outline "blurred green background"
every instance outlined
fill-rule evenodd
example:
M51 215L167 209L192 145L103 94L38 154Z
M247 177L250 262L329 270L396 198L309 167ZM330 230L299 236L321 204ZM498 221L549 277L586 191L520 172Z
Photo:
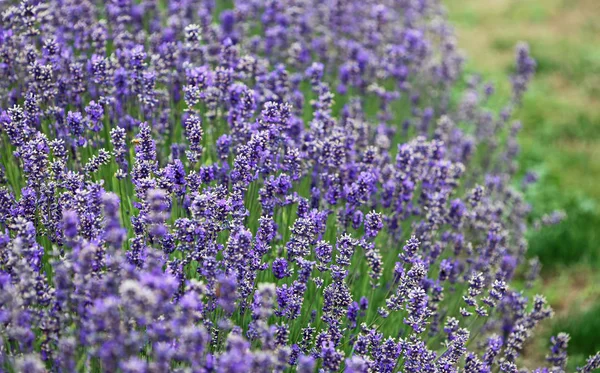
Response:
M532 170L539 174L541 180L527 191L527 200L533 205L532 221L556 209L563 209L569 217L559 225L542 228L529 234L529 252L531 257L538 256L543 265L542 276L532 291L544 293L557 313L554 319L540 326L526 353L525 362L533 365L543 360L552 334L565 331L572 335L569 351L571 368L583 362L587 356L600 349L600 286L596 285L600 279L600 0L443 0L458 35L458 45L467 57L467 72L480 74L485 80L495 83L500 99L509 97L510 87L507 77L514 67L514 45L521 40L528 42L538 65L535 78L516 117L523 122L520 163L522 172Z

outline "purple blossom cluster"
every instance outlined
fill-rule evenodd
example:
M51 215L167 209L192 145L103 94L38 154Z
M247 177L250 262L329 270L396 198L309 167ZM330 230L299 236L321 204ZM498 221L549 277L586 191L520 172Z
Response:
M375 372L558 373L566 370L568 335L552 337L547 367L530 370L517 368L524 346L538 324L553 313L541 295L531 300L509 286L526 261L527 204L516 186L519 123L510 120L534 73L535 63L525 45L518 45L512 98L499 114L485 108L494 89L476 76L468 79L465 91L455 94L463 76L462 58L438 0L311 0L159 1L27 0L1 3L0 46L0 372L285 372ZM579 370L588 373L600 366L598 354ZM530 272L535 276L538 263L533 260ZM563 216L548 216L549 223Z

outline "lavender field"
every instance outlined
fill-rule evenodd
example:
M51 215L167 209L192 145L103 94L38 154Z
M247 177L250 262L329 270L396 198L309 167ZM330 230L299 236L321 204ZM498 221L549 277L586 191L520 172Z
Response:
M593 351L569 363L567 346L587 342L550 325L554 310L544 296L544 280L559 277L556 271L540 275L542 266L557 262L552 236L563 231L572 211L561 199L545 199L546 177L533 167L532 146L521 148L533 132L521 134L536 88L535 75L541 66L527 41L510 41L510 69L487 79L462 50L460 12L455 30L453 5L434 0L109 0L0 1L0 372L282 372L531 373L590 372L600 368L600 355Z

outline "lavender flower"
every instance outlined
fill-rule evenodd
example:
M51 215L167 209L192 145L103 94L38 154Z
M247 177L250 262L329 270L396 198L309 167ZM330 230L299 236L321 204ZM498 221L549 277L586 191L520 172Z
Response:
M91 370L138 372L196 371L217 372L275 371L326 372L516 372L522 347L537 325L553 314L542 297L535 298L531 309L525 296L509 289L525 258L528 204L515 188L518 124L509 121L533 76L536 64L524 44L517 47L517 68L512 78L513 98L499 114L486 108L494 89L477 78L463 79L462 59L439 2L381 1L181 1L164 4L152 0L94 2L86 1L27 1L3 4L0 31L0 349L0 364L5 370L29 372ZM567 337L559 333L547 358L552 370L565 371ZM542 218L542 223L556 223L564 217L559 212ZM598 358L593 356L581 371L596 369ZM537 271L531 270L526 281L533 281Z

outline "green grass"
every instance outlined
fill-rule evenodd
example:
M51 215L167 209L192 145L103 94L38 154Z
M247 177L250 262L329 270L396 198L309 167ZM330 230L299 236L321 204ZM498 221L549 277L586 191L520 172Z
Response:
M593 307L583 312L578 312L573 315L565 316L558 319L555 323L550 334L555 335L561 332L567 332L571 337L568 348L569 356L568 367L572 369L585 363L585 359L600 349L600 333L597 332L600 328L600 302Z
M560 205L567 213L568 219L556 225L543 227L538 230L534 230L528 234L529 244L528 254L533 257L539 257L545 269L553 269L558 266L568 265L583 261L595 267L598 266L599 253L597 249L598 235L597 228L600 224L600 216L597 211L597 206L592 200L581 197L571 196L566 200L561 201ZM553 190L549 188L539 188L539 194L533 198L539 202L544 198L553 199L561 191L557 189Z
M446 0L449 16L458 31L459 47L464 49L468 58L467 71L481 73L483 78L496 84L499 98L510 95L510 85L505 76L513 70L513 47L520 40L527 40L538 65L537 74L516 116L524 125L520 138L521 150L520 162L521 173L532 169L542 174L541 181L528 192L528 200L532 205L534 219L557 208L565 210L569 216L567 221L557 226L530 233L531 254L538 256L547 267L583 261L589 261L600 269L597 259L600 249L595 231L600 221L600 189L597 184L600 177L600 105L598 98L600 82L600 54L597 47L600 37L590 22L599 6L594 1L580 0L568 4L560 0L546 0L534 3L497 0L489 2Z
M568 219L558 225L528 231L529 256L538 256L543 265L542 278L532 290L545 294L559 315L549 324L543 325L545 331L536 336L525 358L533 366L544 362L544 355L549 347L549 336L565 331L571 335L569 369L584 364L586 358L600 348L600 295L596 286L600 267L600 136L600 28L597 18L600 11L600 2L593 0L542 0L535 2L522 2L507 0L478 1L474 0L445 0L449 16L457 30L459 47L465 50L468 60L467 68L482 75L484 79L495 82L499 96L509 96L511 87L504 77L513 69L513 47L520 40L527 41L537 64L537 73L515 117L524 123L520 138L521 152L519 160L522 174L527 170L535 170L540 176L540 181L526 192L526 199L532 206L531 222L556 209L563 209L568 214Z

